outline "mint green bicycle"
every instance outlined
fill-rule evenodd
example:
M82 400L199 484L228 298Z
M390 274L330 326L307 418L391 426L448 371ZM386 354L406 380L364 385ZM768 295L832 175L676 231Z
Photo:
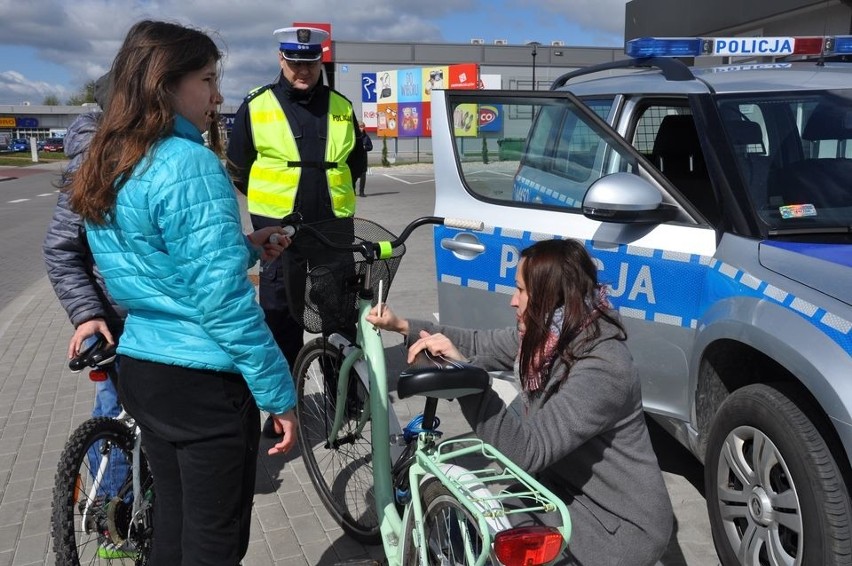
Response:
M368 544L382 543L388 565L534 565L552 562L570 538L571 524L566 506L557 497L487 443L471 437L440 441L437 401L481 392L491 385L485 370L439 358L426 358L408 368L399 378L397 393L400 398L425 397L424 412L402 428L388 404L389 392L384 348L379 331L364 319L374 304L383 301L405 250L404 242L417 226L441 224L461 229L481 230L480 223L426 216L410 223L398 238L373 222L361 219L335 220L337 226L300 224L289 216L284 224L302 251L324 249L323 260L310 269L304 293L305 303L294 308L308 331L324 334L303 346L295 365L300 448L309 476L326 508L349 536ZM474 459L477 469L469 469L462 464Z

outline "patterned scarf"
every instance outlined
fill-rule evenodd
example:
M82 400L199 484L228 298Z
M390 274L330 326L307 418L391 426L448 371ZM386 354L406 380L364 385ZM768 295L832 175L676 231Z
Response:
M553 365L559 353L556 349L559 343L564 319L564 307L559 307L554 311L547 337L544 342L543 346L534 353L531 373L526 380L522 379L523 389L526 394L535 392L542 388L546 383ZM607 298L606 286L600 285L594 300L586 300L589 313L577 333L581 332L597 318L599 311L612 307ZM524 332L520 332L520 341L522 344Z

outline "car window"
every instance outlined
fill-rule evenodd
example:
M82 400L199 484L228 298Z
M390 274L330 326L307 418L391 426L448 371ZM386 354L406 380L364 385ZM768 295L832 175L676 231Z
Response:
M709 223L714 224L719 220L720 215L718 205L693 117L684 99L683 104L647 101L638 108L635 114L631 144L641 153L647 157L678 191Z
M464 182L469 191L478 197L528 205L578 210L590 185L605 174L617 171L636 171L636 159L616 143L606 128L595 122L573 102L555 93L501 99L496 93L493 100L482 93L475 95L461 93L449 95L453 119L456 150ZM481 114L479 108L496 109L499 116L496 126L492 123L475 128L470 126L470 120L459 118ZM582 101L599 117L607 117L612 107L613 97Z
M848 189L848 180L852 175L852 90L791 93L765 93L720 97L717 104L751 202L758 217L777 233L791 230L799 232L852 225L852 193Z

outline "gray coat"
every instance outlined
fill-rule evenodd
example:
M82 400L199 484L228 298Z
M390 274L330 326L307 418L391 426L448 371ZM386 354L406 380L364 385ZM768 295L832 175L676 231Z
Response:
M560 359L555 362L543 394L525 402L526 410L522 418L508 409L495 391L458 399L464 416L479 437L493 445L524 469L533 474L567 503L572 518L573 532L566 556L558 563L593 565L653 565L665 550L671 533L673 512L661 471L651 445L642 410L640 385L632 357L624 341L617 340L618 328L600 318L601 336L590 345L587 355L575 363L566 376L566 367ZM422 321L410 321L410 337L417 337L421 329L445 334L472 363L490 370L514 370L517 379L518 331L512 328L485 331L436 326Z
M126 313L113 303L105 289L104 283L96 267L87 243L84 223L81 217L69 207L69 194L61 189L43 244L43 254L49 279L60 302L74 327L94 318L104 318L116 339L120 335ZM64 141L66 155L71 158L66 174L76 169L81 162L98 124L100 113L94 112L79 116L69 128Z

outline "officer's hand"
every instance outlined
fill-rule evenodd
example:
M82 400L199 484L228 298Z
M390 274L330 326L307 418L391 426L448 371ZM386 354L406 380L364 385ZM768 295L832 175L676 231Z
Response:
M273 226L260 229L247 236L254 246L261 248L261 259L266 262L272 261L276 258L290 245L291 241L290 237L284 235L284 228L277 226Z

